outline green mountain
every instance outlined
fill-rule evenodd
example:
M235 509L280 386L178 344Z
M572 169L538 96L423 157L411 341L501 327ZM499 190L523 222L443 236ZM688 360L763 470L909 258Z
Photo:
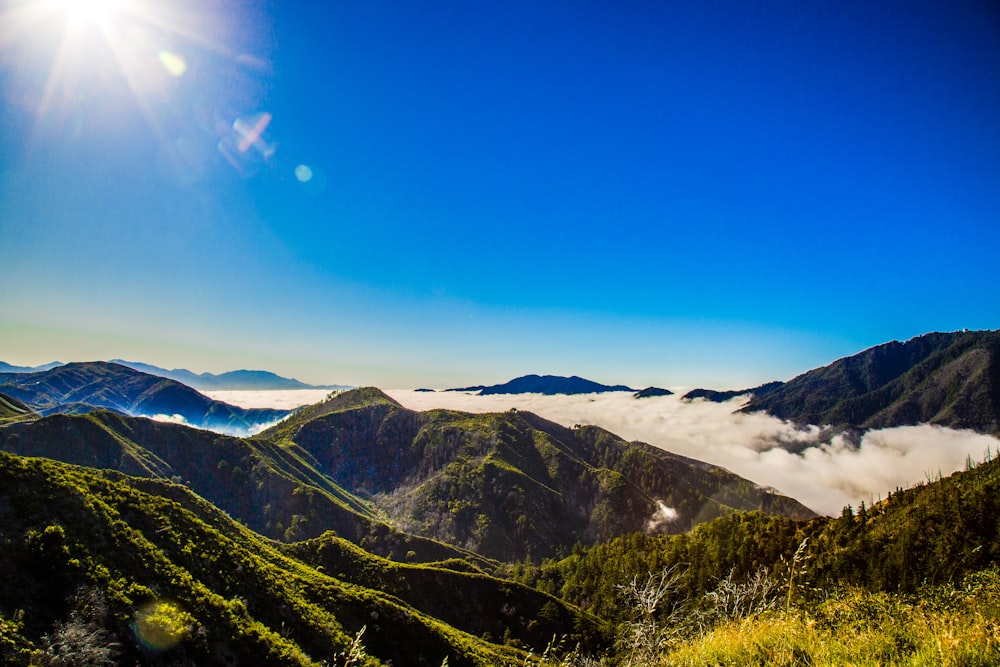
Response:
M176 381L141 372L118 364L101 362L67 364L42 372L0 374L0 391L21 401L42 414L87 412L98 407L130 415L153 416L163 415L172 418L180 418L192 426L228 432L247 433L261 425L271 423L287 415L289 411L265 409L244 409L211 399Z
M281 447L265 440L238 438L166 423L98 411L83 415L54 415L0 429L0 449L19 455L44 457L93 468L114 470L130 475L184 483L196 493L262 535L273 539L291 541L315 537L330 531L384 555L395 554L421 562L463 557L489 569L486 559L451 546L399 532L387 524L383 515L374 505L344 490L318 471L309 454L296 447Z
M31 408L20 401L10 396L0 393L0 424L22 421L28 419L32 419L38 416Z
M37 417L0 425L0 450L0 456L0 664L411 665L595 665L563 654L538 655L553 640L616 664L812 664L817 643L849 638L867 651L861 660L832 643L824 654L857 664L997 664L1000 590L1000 459L908 489L896 489L884 500L824 518L718 468L622 439L594 426L564 428L525 411L478 415L443 410L410 412L377 389L365 388L331 396L252 438L237 438L105 411ZM705 650L694 662L664 653L696 646L719 627L745 638L754 654L737 663ZM953 361L939 364L933 353L912 367L939 368L976 355L977 345L945 347ZM809 637L783 635L796 654L764 644L766 628L793 628ZM662 586L663 597L644 609L630 593L647 582ZM19 419L26 405L3 398L0 407ZM982 647L964 648L961 637L984 636Z
M840 516L798 520L755 512L724 516L679 535L629 534L592 547L586 547L561 560L549 560L540 567L515 565L510 574L529 586L558 593L568 602L577 604L603 618L617 622L624 621L620 587L634 577L646 578L649 574L676 567L684 572L675 594L693 600L717 590L721 579L749 582L757 572L766 572L780 581L787 580L793 567L799 580L798 594L818 601L846 585L878 593L917 594L923 587L960 581L965 576L1000 565L1000 459L995 458L952 475L906 489L898 489L871 506L846 507Z
M0 453L0 565L6 573L0 586L0 661L4 664L94 664L305 665L332 664L461 665L521 664L526 656L514 646L535 646L556 634L597 650L607 641L595 620L554 598L516 584L440 566L404 566L387 562L331 536L285 549L242 526L182 485ZM363 641L368 658L357 650L355 639ZM508 645L493 644L479 635L507 641ZM447 615L447 623L433 614Z
M683 532L698 523L739 510L761 509L767 512L803 518L813 514L796 501L774 494L722 469L688 459L642 443L630 443L593 425L569 429L526 412L471 414L445 410L409 411L375 388L365 388L345 393L300 411L258 437L262 440L306 451L321 472L346 491L369 500L403 530L453 544L503 561L552 556L578 543L591 544L633 531Z
M757 396L743 409L747 412L764 411L779 418L805 423L864 429L927 423L994 434L1000 433L1000 331L930 333L902 343L894 341L875 347L799 376L768 393Z

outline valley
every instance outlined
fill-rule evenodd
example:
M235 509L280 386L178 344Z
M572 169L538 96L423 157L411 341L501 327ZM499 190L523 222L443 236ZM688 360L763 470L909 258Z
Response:
M0 375L0 533L4 570L12 573L0 591L0 655L7 665L58 664L70 654L93 664L217 664L576 665L701 664L698 651L767 652L774 664L795 664L795 655L829 656L832 649L855 659L905 665L922 658L942 636L913 626L954 623L955 613L977 620L956 645L987 664L1000 655L983 630L999 622L1000 466L994 445L956 471L885 488L884 493L823 516L794 499L721 467L588 424L567 426L523 408L533 401L597 400L602 394L506 398L523 407L502 410L410 409L394 397L434 402L436 392L387 392L371 387L333 391L316 403L280 413L222 405L174 381L111 363L96 362ZM789 434L808 426L812 445L776 439L765 451L805 459L831 435L809 422L795 423L784 405L802 395L830 416L828 427L859 433L857 451L864 452L888 423L907 429L961 425L995 444L995 333L937 335L869 350L736 402L737 392L663 393L641 398L612 385L597 406L619 405L633 416L651 406L705 406L738 420L760 420L762 412L784 413ZM164 401L192 417L223 413L228 421L268 416L272 424L254 435L234 436L139 415ZM901 617L893 632L909 640L888 653L844 633L866 604ZM733 632L757 637L757 648L737 650ZM773 643L778 630L797 642L795 651ZM506 399L449 392L451 401ZM959 606L945 601L958 589L969 591ZM842 396L831 413L824 396ZM808 630L819 620L827 634ZM938 600L932 610L915 601Z

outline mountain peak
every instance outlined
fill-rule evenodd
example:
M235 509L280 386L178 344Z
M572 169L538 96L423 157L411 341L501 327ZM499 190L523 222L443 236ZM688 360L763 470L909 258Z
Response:
M325 404L326 408L325 412L329 412L369 407L377 405L389 405L402 408L402 405L379 389L375 387L369 386L344 391L333 395Z
M479 395L519 394L532 393L547 395L555 395L560 394L567 395L597 393L616 391L624 391L635 392L632 388L622 385L606 385L576 376L567 377L563 376L530 374L515 378L505 383L491 386L471 387L466 389L473 390L479 389Z

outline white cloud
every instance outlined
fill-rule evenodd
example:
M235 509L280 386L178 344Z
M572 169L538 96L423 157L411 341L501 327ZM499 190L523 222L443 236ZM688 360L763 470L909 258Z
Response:
M980 462L988 450L1000 450L1000 441L989 436L927 425L869 431L857 446L841 435L832 437L818 426L800 427L764 414L744 414L736 412L746 402L745 396L725 403L680 400L679 395L636 399L628 392L565 396L545 396L534 394L481 396L458 392L420 392L409 390L385 390L391 396L409 409L447 408L472 412L501 412L513 408L530 411L563 425L596 424L628 440L639 440L679 454L724 467L763 486L772 487L795 498L816 511L836 515L844 506L885 496L888 492L962 469L968 457ZM289 409L321 401L330 393L325 390L206 392L213 398L244 407L268 407ZM159 416L159 420L180 423L179 416ZM779 445L791 445L798 453L792 453Z
M735 413L747 399L737 399L721 404L701 400L686 402L675 396L635 399L627 392L567 396L515 395L481 396L455 392L417 392L406 390L389 390L390 396L411 409L447 408L475 412L499 412L512 408L527 410L563 425L596 424L628 440L641 440L664 449L723 467L759 484L775 488L819 512L837 515L843 506L882 497L899 486L909 487L939 473L946 475L962 468L968 457L980 462L988 450L998 450L1000 442L990 436L926 425L869 431L857 447L842 436L831 437L818 426L802 428L767 415ZM779 445L792 445L802 453L791 453Z
M166 415L168 414L159 414L153 415L150 418L155 421L184 425L190 425L182 415L178 414Z
M657 509L647 523L646 527L646 531L651 533L656 532L664 528L678 518L679 514L676 509L668 506L660 500L656 500Z
M298 390L236 390L202 391L201 393L215 400L245 408L262 408L291 409L320 402L331 392L326 389L300 389Z

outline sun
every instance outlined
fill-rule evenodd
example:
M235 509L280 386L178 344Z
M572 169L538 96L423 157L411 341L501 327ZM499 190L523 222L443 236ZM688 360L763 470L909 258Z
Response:
M72 23L104 23L111 19L119 8L122 0L47 0L49 9L62 14Z

